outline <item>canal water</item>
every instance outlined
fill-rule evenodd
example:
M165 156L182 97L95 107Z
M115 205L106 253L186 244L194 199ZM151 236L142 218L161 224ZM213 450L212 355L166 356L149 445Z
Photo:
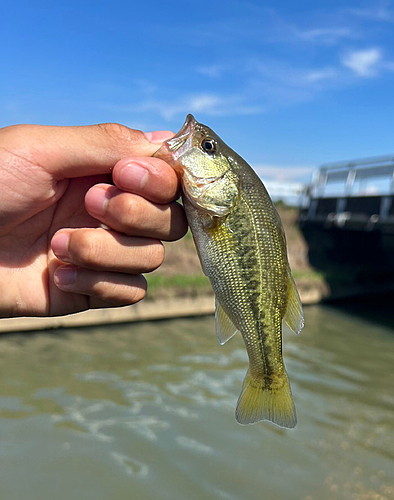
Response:
M247 359L241 338L234 338L222 347L216 342L213 317L172 320L23 334L6 334L0 338L0 500L198 500L205 499L242 500L394 500L394 322L379 320L371 314L360 316L354 308L345 310L327 306L306 307L306 327L298 337L288 331L284 331L284 353L298 414L298 426L293 430L285 430L267 422L251 426L239 426L234 419L234 409L247 365ZM367 304L360 309L368 313Z

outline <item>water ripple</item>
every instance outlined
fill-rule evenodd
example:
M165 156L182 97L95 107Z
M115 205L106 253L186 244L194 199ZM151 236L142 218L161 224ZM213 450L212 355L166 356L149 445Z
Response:
M129 420L124 424L126 428L131 429L138 434L151 441L157 441L159 432L160 431L169 429L170 423L156 418L151 416L146 415L135 419Z
M338 315L323 307L306 309L307 327L301 336L286 336L284 344L285 357L297 408L299 424L295 430L285 430L266 422L252 426L239 427L234 420L234 409L247 367L247 355L240 335L221 348L212 337L214 319L209 318L114 326L109 336L107 327L25 337L17 348L0 348L0 405L7 417L0 420L2 471L0 499L23 498L57 499L86 498L122 500L130 498L141 500L153 498L225 500L288 499L393 499L392 474L394 466L393 415L393 335L370 324L366 325L345 314ZM0 339L2 346L10 340Z
M196 452L209 455L213 454L215 450L211 447L186 436L177 436L176 438L176 442L181 446L184 448L190 449Z
M110 456L118 465L122 467L123 471L128 475L134 475L143 478L148 477L149 473L149 469L148 465L137 460L136 459L120 453L116 451L110 452Z

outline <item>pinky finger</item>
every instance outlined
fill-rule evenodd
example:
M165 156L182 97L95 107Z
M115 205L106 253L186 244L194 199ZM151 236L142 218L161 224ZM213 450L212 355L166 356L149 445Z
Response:
M134 275L111 272L100 272L72 266L59 266L54 273L54 281L57 287L63 291L89 296L104 302L108 305L119 306L134 304L143 299L146 293L147 285L145 278L141 275Z

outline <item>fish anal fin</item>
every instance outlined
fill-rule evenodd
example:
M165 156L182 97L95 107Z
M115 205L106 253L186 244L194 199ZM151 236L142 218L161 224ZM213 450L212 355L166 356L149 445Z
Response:
M298 334L299 334L304 325L304 318L302 306L301 302L294 280L289 270L289 278L287 303L287 307L286 312L284 316L284 320L291 330Z
M223 345L235 335L239 331L236 327L232 322L217 299L215 299L215 317L216 331L218 339L220 344Z
M278 387L266 387L262 381L253 377L248 370L244 381L241 394L238 400L235 417L238 423L242 425L251 424L264 420L268 420L282 427L290 428L294 428L297 422L296 414L289 383L286 372L282 374L280 379L281 383L275 385Z

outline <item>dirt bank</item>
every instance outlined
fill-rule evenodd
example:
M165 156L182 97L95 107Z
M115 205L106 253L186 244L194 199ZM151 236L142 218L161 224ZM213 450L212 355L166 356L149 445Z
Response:
M176 243L165 243L166 256L164 264L157 270L147 276L149 287L147 300L164 299L170 297L181 297L186 294L197 297L212 294L208 279L203 275L191 234L189 232L186 237ZM312 269L308 261L308 249L297 222L298 210L279 204L278 208L285 230L288 248L289 260L303 303L317 303L328 294L323 277Z

